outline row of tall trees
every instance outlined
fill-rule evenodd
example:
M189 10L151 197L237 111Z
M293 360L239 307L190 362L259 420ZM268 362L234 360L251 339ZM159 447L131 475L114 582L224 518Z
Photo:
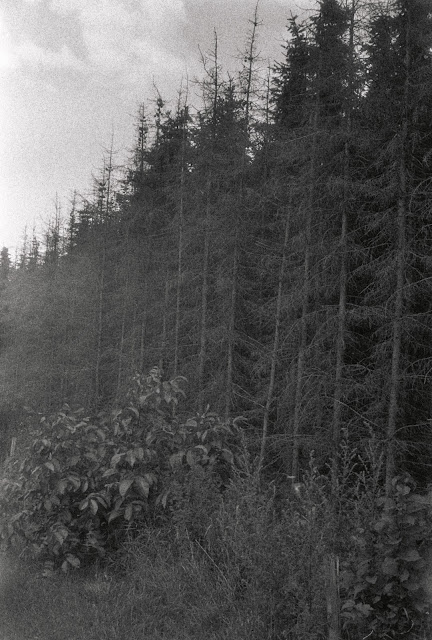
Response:
M75 197L65 231L56 217L46 234L44 252L34 240L12 268L3 252L0 267L2 293L0 369L4 415L29 404L43 412L66 401L98 408L121 399L131 374L158 365L167 377L182 375L189 379L188 408L203 412L207 405L225 417L241 415L261 474L301 475L313 451L319 465L331 467L333 482L338 482L338 451L342 439L352 446L373 434L386 447L386 483L401 469L408 469L422 483L430 480L432 375L431 214L432 115L431 8L428 0L393 0L382 4L349 0L320 0L315 14L303 22L290 18L284 59L267 73L259 56L259 16L254 13L239 73L228 77L219 66L217 37L212 54L205 58L201 109L192 111L185 90L170 110L159 96L153 114L143 104L137 116L135 144L128 167L118 170L112 149L108 151L91 199Z

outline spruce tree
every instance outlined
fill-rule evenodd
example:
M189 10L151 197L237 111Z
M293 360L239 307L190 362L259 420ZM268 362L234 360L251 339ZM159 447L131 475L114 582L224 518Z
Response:
M430 324L429 305L424 301L430 298L429 288L427 200L431 192L425 179L429 160L431 138L427 124L431 115L431 15L426 3L420 1L408 2L398 0L372 18L370 26L369 63L369 87L364 102L365 121L370 143L368 176L371 189L364 237L368 245L374 272L369 274L369 294L364 297L367 304L376 308L373 357L375 361L375 377L382 392L374 404L373 419L382 428L387 448L386 486L389 492L394 473L407 467L422 483L428 479L427 469L411 463L421 447L430 446L426 424L429 414L430 393L425 384L430 356Z

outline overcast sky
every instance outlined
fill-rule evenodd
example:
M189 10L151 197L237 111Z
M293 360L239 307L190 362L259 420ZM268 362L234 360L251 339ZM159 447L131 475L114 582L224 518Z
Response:
M234 68L236 51L243 48L256 0L0 0L0 246L16 247L21 245L25 224L31 234L34 223L40 231L53 212L56 192L65 215L73 189L85 194L89 190L92 172L96 174L102 165L103 149L109 146L113 131L115 149L124 152L133 142L133 124L139 103L154 98L153 80L165 99L174 99L183 77L202 76L199 50L211 51L214 29L218 32L219 49L224 66ZM286 36L287 19L291 13L302 15L306 7L315 5L314 0L259 0L259 15L262 22L259 32L259 49L263 59L280 57L282 44Z

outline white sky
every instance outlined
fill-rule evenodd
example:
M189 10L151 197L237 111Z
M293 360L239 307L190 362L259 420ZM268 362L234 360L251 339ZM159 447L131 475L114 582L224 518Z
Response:
M31 234L34 224L40 231L53 212L56 192L66 215L69 200L74 189L81 193L89 192L92 171L96 175L102 164L104 149L110 145L112 131L120 160L133 141L133 125L139 103L154 99L153 79L164 98L173 99L177 94L182 78L202 77L199 49L212 50L214 28L218 32L219 49L225 67L236 67L234 56L244 45L257 0L0 0L0 246L8 246L12 252L21 245L25 224ZM286 36L287 19L291 12L302 16L305 7L316 4L313 0L259 0L259 16L263 23L259 31L259 50L263 59L281 57L281 46Z

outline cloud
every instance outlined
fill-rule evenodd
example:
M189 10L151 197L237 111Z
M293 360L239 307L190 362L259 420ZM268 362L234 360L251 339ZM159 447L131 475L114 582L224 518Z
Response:
M91 0L51 0L49 7L52 11L63 14L67 15L82 10Z
M46 49L28 40L14 47L13 54L14 67L24 63L32 66L39 66L51 68L66 68L81 71L85 69L84 64L74 54L67 45L63 45L60 50L56 51L50 49Z
M8 69L14 66L13 53L13 48L11 40L10 35L7 29L5 20L3 15L0 10L0 69Z
M163 36L166 29L170 29L174 26L181 27L181 23L186 19L186 14L185 5L183 0L142 0L141 4L143 16L147 23L156 35Z
M87 60L94 70L107 74L121 74L124 83L136 78L139 71L148 70L151 64L153 72L166 72L171 68L177 70L180 64L181 56L182 25L186 19L184 0L51 0L50 10L63 15L74 15L81 25L82 38L87 52Z

